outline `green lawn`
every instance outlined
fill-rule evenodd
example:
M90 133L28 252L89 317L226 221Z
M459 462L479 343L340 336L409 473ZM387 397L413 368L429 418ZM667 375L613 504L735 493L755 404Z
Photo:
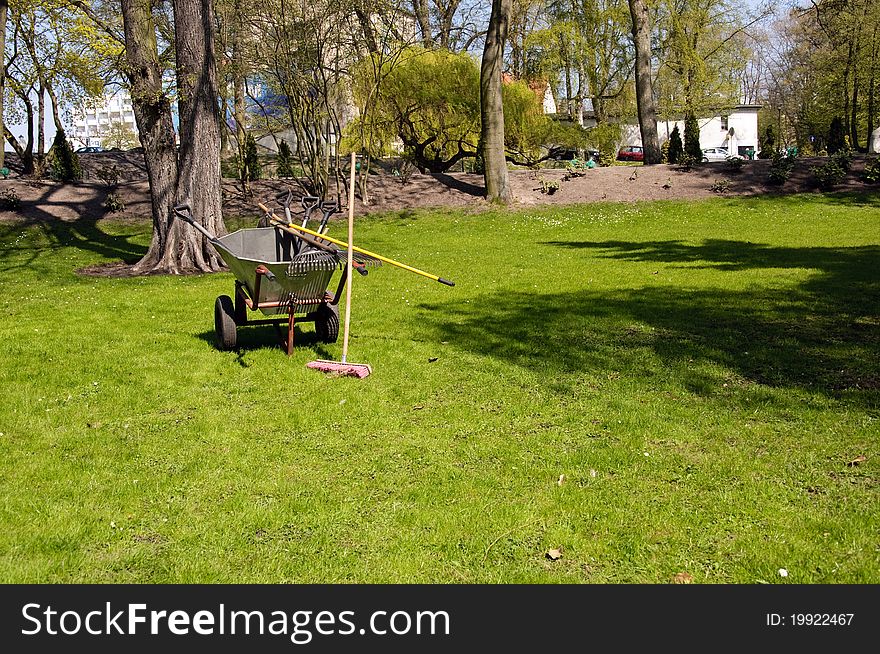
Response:
M304 367L310 359L339 357L342 344L320 345L307 324L290 359L278 348L271 328L241 329L239 352L220 352L213 346L213 302L234 289L231 274L176 278L102 279L77 276L79 266L141 256L149 239L149 225L99 221L26 227L0 224L0 360L0 582L287 582L666 583L682 571L699 583L880 583L880 504L878 500L880 409L880 198L811 196L510 210L407 213L359 219L355 239L364 247L456 281L453 289L387 265L355 280L350 361L371 363L374 374L365 380L329 377ZM551 562L544 553L561 547L563 558Z

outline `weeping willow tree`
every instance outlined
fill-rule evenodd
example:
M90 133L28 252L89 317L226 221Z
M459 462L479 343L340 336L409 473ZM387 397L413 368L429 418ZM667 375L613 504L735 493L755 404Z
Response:
M353 69L353 94L358 107L366 107L369 100L371 111L364 111L347 127L344 147L370 152L375 156L390 156L403 146L404 155L422 172L445 172L463 160L477 157L480 134L480 68L470 55L440 50L427 50L414 46L404 50L393 60L388 60L380 67L374 56L361 61ZM553 154L557 149L583 147L588 133L580 128L560 124L543 113L542 100L524 81L503 83L502 97L505 120L505 156L508 161L524 165L535 165ZM374 87L376 68L380 68L378 88Z

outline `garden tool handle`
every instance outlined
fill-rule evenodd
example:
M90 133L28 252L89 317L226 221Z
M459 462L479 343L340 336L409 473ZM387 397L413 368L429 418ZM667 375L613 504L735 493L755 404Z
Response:
M215 236L210 233L205 227L193 219L190 205L187 203L182 203L174 207L174 213L179 217L186 221L204 235L209 241L214 242L217 240Z

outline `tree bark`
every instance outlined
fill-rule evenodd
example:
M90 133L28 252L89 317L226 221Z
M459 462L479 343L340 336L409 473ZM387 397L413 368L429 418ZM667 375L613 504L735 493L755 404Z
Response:
M431 32L427 0L412 0L414 13L420 30L422 34L422 43L425 48L431 48L433 45L433 38Z
M635 71L637 103L640 128L644 153L644 165L659 164L662 159L657 130L655 101L653 91L651 64L650 28L648 18L648 9L646 0L629 0L629 5L632 22L632 31L636 54Z
M481 146L484 163L484 175L487 197L491 201L496 201L506 204L511 201L512 195L509 183L505 152L503 103L502 94L502 71L504 47L508 28L512 0L492 0L492 7L481 67Z
M141 143L144 148L144 156L150 189L153 225L152 241L145 257L133 267L133 273L173 272L170 267L164 267L165 260L173 250L170 246L169 234L172 222L177 166L174 131L170 102L162 87L162 69L159 64L155 27L151 14L151 0L122 0L121 4L125 41L125 72L130 84L133 109Z
M220 179L220 151L217 71L213 37L214 19L211 0L175 0L174 9L180 143L176 196L178 202L185 202L190 205L194 219L202 223L209 233L219 236L227 234L222 216ZM212 271L222 269L223 263L215 249L206 238L189 225L176 220L171 229L171 239L175 247L174 256L167 258L168 265L178 268L173 272L181 272L189 270Z
M0 0L0 168L5 167L5 134L4 111L5 83L6 64L5 59L5 36L8 11L8 0Z

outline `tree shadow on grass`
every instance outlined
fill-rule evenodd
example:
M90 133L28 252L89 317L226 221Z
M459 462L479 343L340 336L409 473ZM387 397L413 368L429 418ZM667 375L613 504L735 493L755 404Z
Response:
M287 325L285 321L280 327L282 331L281 335L273 325L245 325L237 328L237 345L235 350L238 354L238 363L244 367L248 367L241 356L246 352L267 349L276 350L281 356L286 353L280 337L286 334ZM294 352L299 349L312 349L319 358L329 359L331 354L324 348L325 344L318 339L311 322L305 328L295 325L294 330ZM197 333L197 337L217 348L216 332L212 329ZM209 320L213 318L206 316Z
M475 353L495 357L533 369L572 374L612 370L634 376L661 376L679 381L686 389L699 394L718 388L718 380L706 371L718 364L748 382L783 388L799 388L877 408L880 404L880 247L824 248L784 248L737 241L711 240L696 246L677 241L649 242L557 242L552 245L590 252L591 256L733 271L756 268L805 268L819 271L803 283L781 289L763 286L739 290L691 287L652 287L602 292L579 290L569 293L497 293L462 302L423 306L448 317L439 326L444 340Z
M0 270L5 271L34 266L45 251L55 256L57 248L72 247L97 254L106 259L132 264L141 259L146 253L148 247L131 242L132 236L113 235L101 229L98 223L110 213L104 205L105 193L97 186L82 200L75 203L56 201L52 196L61 187L49 186L39 198L28 201L27 219L0 226L0 240L9 244L11 235L29 227L38 227L48 239L48 248L35 248L29 245L21 248L29 253L25 260L19 258L12 264L8 255L13 254L17 246L14 242L0 251ZM79 216L76 220L64 220L55 216L45 207L57 202L74 209Z

